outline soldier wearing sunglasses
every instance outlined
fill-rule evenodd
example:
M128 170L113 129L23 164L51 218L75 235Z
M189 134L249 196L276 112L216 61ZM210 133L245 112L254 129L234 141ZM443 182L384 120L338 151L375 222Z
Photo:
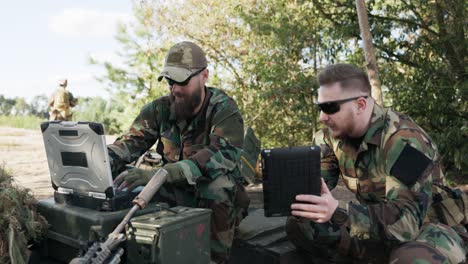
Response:
M249 200L243 187L240 183L241 177L239 166L243 136L243 119L235 102L222 91L205 85L209 76L205 54L197 44L189 42L182 42L171 47L166 57L163 69L158 78L159 81L166 80L170 94L157 99L144 106L127 133L108 146L114 176L119 173L114 183L121 189L126 188L131 191L138 186L146 184L155 172L136 168L124 171L126 164L134 161L157 142L156 150L163 157L164 167L168 172L168 179L159 192L159 201L165 201L172 206L176 205L211 209L211 257L214 262L223 263L228 260L233 240L234 230L246 214Z
M321 196L305 194L296 196L296 203L291 205L292 215L287 221L286 230L289 238L304 255L317 263L409 263L465 263L466 248L461 238L451 227L441 224L431 204L438 191L432 183L444 183L444 176L440 164L440 158L433 140L410 117L377 104L370 95L370 85L366 74L356 66L348 64L337 64L326 67L318 76L319 85L317 106L320 110L320 120L324 127L315 134L314 143L321 147L321 173L323 178ZM330 191L336 186L340 175L347 188L355 194L359 203L348 203L345 208L340 208L338 202Z

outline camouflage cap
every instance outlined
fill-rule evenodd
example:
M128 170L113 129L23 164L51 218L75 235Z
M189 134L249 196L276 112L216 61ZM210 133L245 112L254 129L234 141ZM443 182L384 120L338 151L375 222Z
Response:
M205 54L199 46L191 42L185 41L176 44L170 48L167 55L165 59L164 66L162 71L158 77L158 81L161 81L163 77L169 78L177 82L182 82L186 80L190 75L198 70L207 66L207 62Z

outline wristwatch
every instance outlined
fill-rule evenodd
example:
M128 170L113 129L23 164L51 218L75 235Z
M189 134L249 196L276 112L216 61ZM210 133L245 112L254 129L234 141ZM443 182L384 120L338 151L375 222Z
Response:
M343 209L339 208L337 208L333 214L330 220L332 221L330 222L338 225L341 226L345 224L348 220L348 216L347 212Z

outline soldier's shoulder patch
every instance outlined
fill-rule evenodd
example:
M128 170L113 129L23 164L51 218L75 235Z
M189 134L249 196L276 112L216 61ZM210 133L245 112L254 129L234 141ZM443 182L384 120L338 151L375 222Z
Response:
M412 186L421 176L426 169L433 161L427 157L417 149L413 147L408 144L406 144L401 153L392 167L390 173L407 186Z

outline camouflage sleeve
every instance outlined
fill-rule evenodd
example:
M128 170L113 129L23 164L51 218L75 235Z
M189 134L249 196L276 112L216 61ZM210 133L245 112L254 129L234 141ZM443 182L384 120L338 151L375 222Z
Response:
M348 209L350 229L350 236L365 239L384 239L390 241L407 241L415 239L422 225L431 202L433 173L438 172L437 163L433 160L436 156L436 150L427 137L417 130L403 129L398 131L389 138L381 152L383 162L381 168L386 175L385 200L379 203L369 205L349 204Z
M115 143L108 145L109 155L112 159L111 164L112 174L115 175L119 172L122 171L125 165L138 159L142 154L153 146L159 136L159 124L157 123L156 112L156 103L152 102L144 106L137 117L135 119L130 127L128 132L116 139Z
M200 150L189 159L180 161L177 163L181 168L186 178L193 182L197 183L203 181L212 181L222 175L226 175L230 174L236 177L241 176L233 172L239 169L241 151L243 140L243 120L237 107L233 101L228 105L220 105L213 116L211 130L209 136L209 142L207 146Z
M318 145L321 149L321 175L324 179L329 189L331 190L335 188L339 179L340 172L338 162L333 150L333 147L326 129L322 129L315 133L313 141L313 145Z
M68 93L69 97L69 103L70 107L72 107L76 106L77 101L77 97L76 99L71 92Z

